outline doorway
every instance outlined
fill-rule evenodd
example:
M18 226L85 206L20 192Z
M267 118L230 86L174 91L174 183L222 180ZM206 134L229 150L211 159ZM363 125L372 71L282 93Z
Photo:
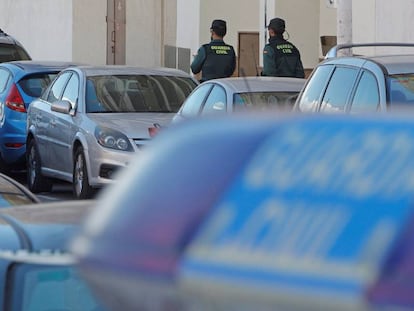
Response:
M238 40L239 44L238 49L238 76L256 76L260 75L261 69L259 66L259 32L240 32L238 35Z
M107 25L107 64L114 65L124 65L126 61L126 11L125 6L126 0L107 0L107 15L106 19Z

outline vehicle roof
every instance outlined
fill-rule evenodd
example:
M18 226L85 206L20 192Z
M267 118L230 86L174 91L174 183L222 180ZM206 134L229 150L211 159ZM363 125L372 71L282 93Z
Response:
M21 70L28 73L46 71L60 71L67 67L71 66L75 66L79 65L79 63L60 61L44 61L24 60L19 61L14 61L2 63L0 65L14 70L17 66Z
M96 204L95 200L73 200L67 201L49 202L30 205L22 205L0 210L0 249L14 250L25 249L30 245L30 251L40 251L46 249L50 249L66 251L67 244L75 233L77 228L86 216ZM20 235L20 239L16 238Z
M22 223L31 224L53 223L68 224L79 224L85 216L96 204L95 200L69 200L67 201L45 202L33 205L25 205L17 206L11 209L6 209L0 210L1 214L10 216Z
M345 63L352 64L352 60L372 61L383 67L383 70L386 70L389 75L395 74L414 73L414 55L412 51L414 44L410 43L388 42L378 42L376 43L358 43L340 44L335 46L327 53L325 62L328 63L332 59L334 64L339 61ZM402 54L399 52L394 54L390 49L388 53L382 52L382 54L368 55L354 54L350 56L347 55L343 56L338 55L338 51L347 48L360 48L363 47L369 47L373 48L380 47L407 48L411 48L410 52Z
M380 64L386 68L388 74L409 73L414 73L414 54L409 55L388 55L374 56L370 57L370 59Z
M10 177L4 174L0 174L0 208L7 207L18 204L26 204L31 201L33 203L38 203L41 201L33 193L29 191L26 187Z
M306 79L298 78L276 77L252 76L247 77L236 77L224 78L207 81L203 83L215 83L229 88L238 93L240 92L263 91L261 92L272 91L280 91L299 92L302 88L306 81Z
M161 67L155 68L141 67L125 65L100 65L96 66L90 65L82 65L76 67L80 70L83 71L86 76L112 75L138 74L141 75L161 75L170 76L191 77L189 74L181 70L170 68Z

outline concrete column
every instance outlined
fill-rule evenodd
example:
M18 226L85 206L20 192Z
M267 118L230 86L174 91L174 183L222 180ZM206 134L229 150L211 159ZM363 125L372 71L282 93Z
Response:
M353 39L352 38L352 0L337 0L337 43L339 44L348 43L352 43ZM350 54L350 50L343 50L338 53L346 56Z

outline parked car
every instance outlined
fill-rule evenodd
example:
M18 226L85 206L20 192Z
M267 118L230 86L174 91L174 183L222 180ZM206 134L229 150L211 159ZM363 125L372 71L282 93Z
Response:
M123 172L118 182L104 190L98 200L99 208L91 212L75 238L71 249L78 260L81 273L105 305L111 310L265 310L313 311L326 310L410 310L414 308L413 284L414 182L414 121L412 117L391 114L346 116L342 115L289 115L285 117L237 116L192 120L171 128L155 138L147 153Z
M275 109L284 110L290 110L292 109L298 95L305 83L306 79L294 78L270 77L235 77L231 78L224 78L207 81L199 85L188 97L172 121L176 123L183 120L200 116L206 116L226 114L228 113Z
M26 135L26 124L27 110L29 105L34 99L39 97L58 73L63 69L74 64L69 62L33 61L16 61L12 62L0 63L0 171L7 173L13 169L20 169L25 167Z
M40 203L39 199L36 195L31 192L22 184L18 181L4 174L0 173L0 208L24 205L35 203Z
M30 56L21 43L11 36L0 29L0 63L18 60L31 60Z
M185 99L198 83L188 74L179 70L164 68L155 69L108 65L110 66L80 66L64 69L39 99L33 101L28 110L27 133L27 154L28 188L35 193L51 190L54 178L73 183L73 193L76 198L89 198L93 196L96 189L113 182L117 171L127 166L134 156L142 152L142 150L159 129L169 124L172 118L181 106Z
M297 100L295 106L295 111L308 112L341 113L357 113L382 112L387 111L391 108L414 107L414 53L401 53L397 55L391 51L385 52L384 49L400 48L413 48L414 44L394 43L369 43L367 44L344 44L333 47L328 53L325 60L318 65L313 71ZM373 56L369 56L362 54L352 54L355 49L378 49L382 48L384 54ZM350 55L342 56L338 53L352 49Z
M96 205L92 199L82 201L76 201L45 203L34 205L24 205L13 208L0 209L0 311L56 310L89 311L105 311L77 270L76 263L68 248L68 243L75 233L83 218Z

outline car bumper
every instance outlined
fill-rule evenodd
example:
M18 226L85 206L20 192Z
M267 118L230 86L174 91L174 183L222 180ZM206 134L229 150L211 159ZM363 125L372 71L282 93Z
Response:
M89 174L89 184L93 187L99 188L105 185L113 183L116 180L118 173L128 166L134 156L135 157L141 150L135 150L135 152L124 152L108 149L100 146L89 151L89 152L85 154L89 154L88 164Z

